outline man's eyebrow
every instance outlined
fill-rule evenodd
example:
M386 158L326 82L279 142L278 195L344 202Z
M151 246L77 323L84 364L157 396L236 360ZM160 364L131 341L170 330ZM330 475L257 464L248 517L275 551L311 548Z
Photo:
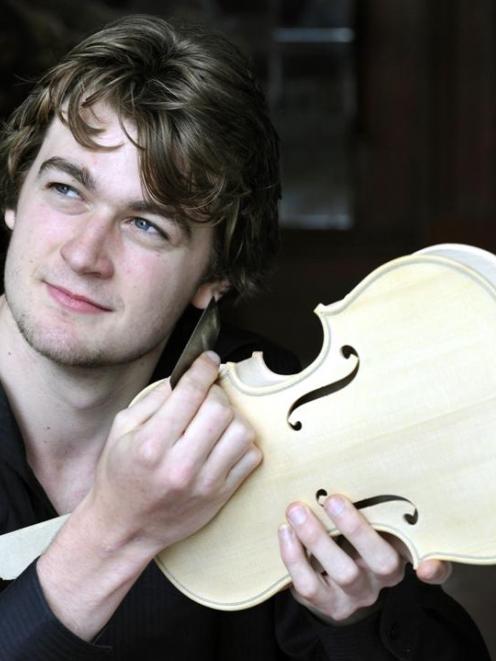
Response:
M77 181L87 189L93 192L95 191L97 187L94 179L87 168L78 165L61 157L52 157L42 163L39 169L38 176L48 169L56 169L66 173Z
M78 165L64 158L55 156L43 162L39 169L38 176L42 176L43 172L49 169L55 169L64 172L76 180L88 190L94 193L97 189L97 185L95 180L86 167ZM191 228L188 222L182 222L172 210L164 206L151 201L143 200L134 200L125 205L131 210L138 213L148 213L164 217L176 224L184 233L187 238L191 238Z

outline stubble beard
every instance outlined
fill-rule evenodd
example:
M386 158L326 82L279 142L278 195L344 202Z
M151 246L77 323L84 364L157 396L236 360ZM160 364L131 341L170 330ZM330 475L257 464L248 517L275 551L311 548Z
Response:
M134 362L145 356L158 347L157 346L133 348L134 350L128 346L109 349L103 346L98 346L90 341L74 340L68 337L67 333L62 329L58 331L38 327L34 316L21 310L15 303L15 296L9 296L9 288L6 282L5 297L13 319L23 339L35 352L59 366L71 368L85 368L90 369L107 368Z

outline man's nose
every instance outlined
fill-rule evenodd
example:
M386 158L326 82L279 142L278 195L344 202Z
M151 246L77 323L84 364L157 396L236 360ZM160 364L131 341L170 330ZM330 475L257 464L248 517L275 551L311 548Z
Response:
M74 272L86 275L91 275L102 278L110 278L114 272L114 265L111 257L112 225L99 218L93 218L86 221L70 239L65 242L61 249L62 256Z

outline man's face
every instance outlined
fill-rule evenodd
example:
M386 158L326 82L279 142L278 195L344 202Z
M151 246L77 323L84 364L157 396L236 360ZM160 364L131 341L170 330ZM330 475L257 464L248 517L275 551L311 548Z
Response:
M150 206L145 198L140 180L137 149L126 136L115 113L103 105L95 108L90 122L104 129L97 139L100 144L118 147L109 151L92 151L81 146L62 122L56 118L50 127L40 150L24 181L16 210L6 211L6 222L13 231L6 262L5 289L9 309L23 336L34 349L59 363L67 365L100 366L129 362L160 350L188 301L204 307L219 283L199 284L208 267L213 239L213 228L202 224L193 224L188 232L161 210ZM135 138L134 125L126 124L126 130Z

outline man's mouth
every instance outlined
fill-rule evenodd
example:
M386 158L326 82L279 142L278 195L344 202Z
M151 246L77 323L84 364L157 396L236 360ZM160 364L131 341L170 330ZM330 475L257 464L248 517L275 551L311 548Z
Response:
M47 289L51 297L64 307L78 312L87 313L98 313L111 311L111 308L88 297L59 286L46 282Z

